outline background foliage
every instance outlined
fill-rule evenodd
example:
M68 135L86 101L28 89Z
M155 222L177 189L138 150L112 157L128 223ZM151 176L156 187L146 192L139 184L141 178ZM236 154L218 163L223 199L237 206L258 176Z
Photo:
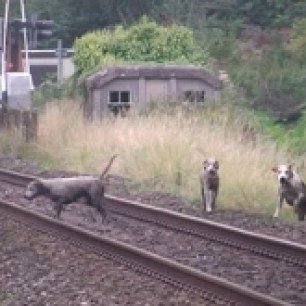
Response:
M166 63L191 63L200 65L204 65L207 58L207 52L201 48L195 39L192 31L186 27L178 25L174 25L169 28L161 26L145 17L143 17L140 22L129 27L117 26L113 29L90 32L81 37L76 39L74 46L74 61L79 75L87 73L100 66L112 62L143 62Z
M232 22L262 26L268 28L290 26L296 18L302 18L306 12L306 4L304 0L228 0L113 0L92 0L88 1L80 0L27 0L29 14L34 12L39 14L42 18L49 18L54 20L56 24L56 33L55 38L63 38L66 46L72 46L74 39L89 31L96 29L119 24L126 25L133 23L143 15L147 15L164 24L180 23L193 28L203 28L203 26L220 26L227 27L229 22ZM12 1L16 6L18 1Z
M193 62L208 65L217 71L225 70L229 76L229 80L233 90L244 96L243 102L252 110L256 109L254 114L263 129L280 144L287 144L292 149L301 152L306 149L305 116L302 110L291 122L291 110L305 104L306 38L306 1L302 0L144 0L93 0L89 1L79 0L28 0L28 14L36 13L41 18L54 19L56 27L53 39L47 41L46 45L55 48L55 39L62 38L66 47L72 47L74 42L79 51L76 58L79 73L83 73L106 63L125 61L162 61ZM194 45L188 53L174 47L178 45L176 39L188 40L192 29L195 38L191 41ZM137 22L142 15L148 16L148 20L137 29ZM189 43L179 45L183 48L190 47ZM0 10L3 11L3 2L0 2ZM180 29L178 36L173 32ZM11 0L15 6L19 2ZM177 25L187 26L182 29ZM59 92L56 88L56 98ZM45 87L44 92L48 92Z

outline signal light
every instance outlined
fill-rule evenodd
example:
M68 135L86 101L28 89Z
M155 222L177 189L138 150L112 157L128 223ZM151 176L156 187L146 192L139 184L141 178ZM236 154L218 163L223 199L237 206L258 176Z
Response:
M54 21L52 20L37 20L32 22L33 24L33 28L40 30L48 30L52 29L54 25Z
M12 19L14 20L10 21L10 26L17 30L21 30L25 28L29 29L32 33L33 34L31 36L35 37L35 40L47 38L53 35L52 29L54 26L54 21L52 20L38 20L32 19L24 21L21 19Z
M21 19L14 19L9 22L10 27L22 33L24 28L28 29L30 41L29 44L31 48L37 48L38 41L47 38L51 37L53 33L52 29L54 26L54 21L52 20L39 20L35 18L31 18L24 21ZM0 42L0 46L1 48L1 44ZM0 33L1 35L1 30Z
M31 21L24 21L21 19L14 19L9 22L9 26L10 26L17 30L24 28L31 28L32 26L32 25Z

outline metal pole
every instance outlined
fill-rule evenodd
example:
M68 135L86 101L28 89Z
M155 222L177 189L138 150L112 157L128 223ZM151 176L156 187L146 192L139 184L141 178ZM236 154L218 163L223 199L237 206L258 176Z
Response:
M58 60L57 75L57 79L59 83L61 83L63 79L63 46L62 39L58 39L57 44L57 52Z
M30 89L33 90L34 88L32 78L30 72L29 58L29 54L28 49L29 49L28 42L27 34L27 30L26 25L23 29L24 51L25 49L25 70L30 76ZM20 5L22 18L22 22L24 23L26 22L25 7L25 0L20 0Z
M6 108L7 106L8 99L7 94L7 71L6 73L7 64L6 60L7 56L7 42L8 22L8 17L10 4L10 0L6 0L5 9L5 14L3 24L3 48L1 61L2 65L2 69L1 73L2 73L1 81L2 91L2 95L3 107Z

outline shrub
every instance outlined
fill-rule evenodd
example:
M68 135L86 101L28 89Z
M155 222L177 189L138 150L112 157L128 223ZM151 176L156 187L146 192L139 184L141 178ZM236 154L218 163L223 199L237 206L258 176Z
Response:
M191 63L201 65L205 65L207 58L207 52L199 47L194 37L192 30L186 27L178 25L173 25L169 29L159 25L154 21L149 20L147 17L143 17L138 23L127 28L119 26L112 30L100 30L88 33L77 39L74 44L75 53L74 54L74 62L76 66L77 73L80 75L85 74L93 70L102 65L117 62L145 62L168 63Z
M77 99L81 98L84 94L84 88L78 83L78 79L75 75L65 80L61 83L56 82L55 80L49 79L45 80L33 93L33 103L34 107L41 107L47 102L55 100L68 99Z
M289 45L289 49L292 53L295 56L300 60L304 62L306 62L306 51L305 53L306 47L306 18L303 18L296 21L293 26L293 33L292 38Z

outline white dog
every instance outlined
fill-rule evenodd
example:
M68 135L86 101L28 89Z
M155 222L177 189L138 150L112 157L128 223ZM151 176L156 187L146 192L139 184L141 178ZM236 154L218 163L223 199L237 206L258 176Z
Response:
M272 171L276 172L279 184L276 205L275 211L273 216L278 217L281 208L284 200L291 206L293 206L295 211L298 216L298 220L304 220L304 214L306 206L306 187L296 172L292 170L292 165L288 164L283 164L272 168Z

